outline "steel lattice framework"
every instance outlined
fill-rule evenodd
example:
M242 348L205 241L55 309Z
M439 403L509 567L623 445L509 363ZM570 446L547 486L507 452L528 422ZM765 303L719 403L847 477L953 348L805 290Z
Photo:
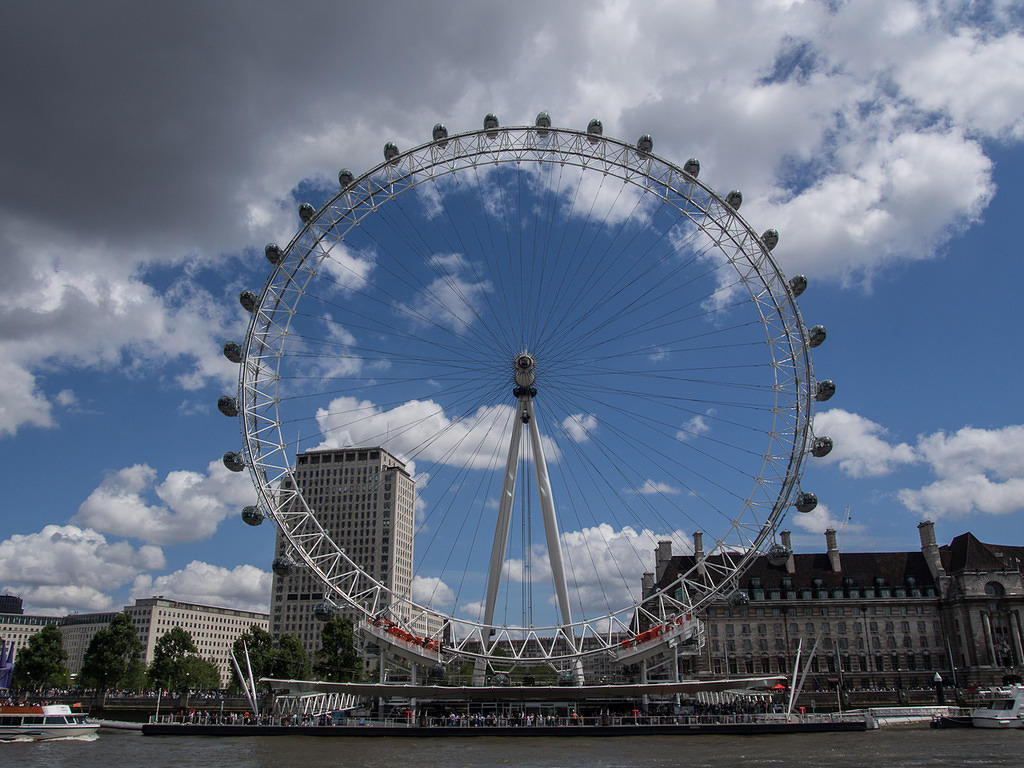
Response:
M686 170L634 145L592 133L544 126L485 128L440 138L402 153L386 151L386 161L360 176L342 179L344 186L320 210L309 212L258 295L242 350L238 403L245 461L257 487L261 512L275 522L304 566L324 584L330 600L355 606L369 618L386 613L410 622L435 611L393 595L332 541L299 491L279 411L282 363L289 353L286 343L301 302L318 276L322 263L359 226L418 185L475 170L485 172L490 166L559 164L622 180L673 209L700 234L704 244L732 266L761 325L773 379L774 403L759 475L740 508L729 512L729 529L713 534L708 559L654 594L607 615L544 627L491 626L454 616L461 630L451 644L424 654L424 658L487 657L500 645L516 659L553 662L619 649L622 636L635 636L642 628L677 617L696 615L711 599L733 590L739 575L771 542L777 525L794 502L805 455L809 451L815 387L806 328L789 284L771 255L771 249L730 204Z

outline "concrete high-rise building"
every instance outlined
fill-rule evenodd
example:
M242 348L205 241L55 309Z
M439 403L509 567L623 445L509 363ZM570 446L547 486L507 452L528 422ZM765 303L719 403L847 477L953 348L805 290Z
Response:
M177 601L160 596L139 599L124 608L136 629L138 638L142 645L139 661L147 667L152 663L157 640L176 626L188 631L197 649L198 655L217 665L222 686L227 686L231 678L230 652L234 641L254 625L269 632L269 618L267 613ZM0 639L13 644L16 652L28 644L30 638L48 624L56 624L62 633L62 643L67 656L66 666L73 678L80 673L86 650L97 632L108 627L118 613L104 612L50 617L0 613Z
M100 613L71 614L60 620L59 626L62 636L62 644L67 656L66 665L72 677L77 677L83 664L85 653L92 639L97 632L107 628L117 614L113 612L102 612Z
M230 651L235 640L255 625L264 631L268 631L268 614L264 613L184 602L158 596L136 599L134 605L124 607L134 625L143 648L142 661L147 666L152 663L157 640L176 626L182 628L190 634L200 656L217 665L223 686L227 686L231 677Z
M338 546L368 574L386 586L396 598L411 599L413 558L415 484L403 462L379 447L356 448L313 450L297 455L295 481L320 524ZM284 634L297 635L311 656L320 648L322 623L314 617L313 609L324 597L323 584L303 567L288 576L273 576L270 615L271 632L277 640ZM276 557L288 555L288 543L278 530L275 548ZM354 610L341 605L343 614L356 618Z

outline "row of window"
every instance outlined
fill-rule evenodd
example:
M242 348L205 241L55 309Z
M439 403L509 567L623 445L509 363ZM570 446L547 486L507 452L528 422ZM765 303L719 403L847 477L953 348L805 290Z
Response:
M860 634L863 630L864 624L859 621L848 623L844 621L840 621L835 624L836 633L845 634L849 631ZM830 621L825 621L816 626L813 622L805 622L804 627L805 634L814 635L818 630L827 635L832 634L832 625ZM752 625L745 623L739 626L739 635L752 635ZM889 634L893 634L896 630L896 622L887 620L884 624L884 631ZM722 624L726 636L737 634L735 625L731 623ZM924 633L928 631L928 622L922 620L916 622L916 629L918 633ZM882 623L873 620L866 623L870 632L877 633ZM900 621L900 631L904 634L911 633L911 621ZM756 632L759 636L768 634L768 625L760 622L756 627ZM784 633L784 624L775 622L772 626L774 635L780 635ZM800 625L792 621L789 625L789 633L796 635L800 630ZM942 632L939 621L933 621L931 629L936 634ZM719 635L719 624L711 624L710 632L713 637Z

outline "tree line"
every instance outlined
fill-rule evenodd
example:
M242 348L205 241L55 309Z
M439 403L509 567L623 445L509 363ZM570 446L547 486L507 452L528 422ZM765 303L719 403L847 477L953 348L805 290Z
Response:
M104 628L96 632L86 649L75 686L100 690L139 690L157 688L171 690L217 690L222 688L218 664L201 656L189 632L177 625L156 640L150 666L142 664L143 646L128 613L120 613ZM285 633L276 644L271 634L254 624L232 644L234 652L245 673L245 656L247 651L255 681L263 677L307 679L315 675L319 679L340 682L359 680L362 672L361 660L355 648L353 622L349 619L338 616L325 623L321 633L322 646L311 660L297 636ZM34 635L16 656L11 688L29 690L72 687L60 629L51 623ZM229 690L242 690L240 682L232 668Z

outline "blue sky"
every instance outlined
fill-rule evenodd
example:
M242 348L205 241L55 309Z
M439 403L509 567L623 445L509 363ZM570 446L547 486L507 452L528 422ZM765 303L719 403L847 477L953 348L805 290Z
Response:
M822 500L818 511L788 519L798 551L821 550L825 527L836 526L845 551L914 549L920 519L935 519L940 543L969 529L984 541L1022 542L1024 423L1019 402L1021 336L1015 314L1022 275L1017 212L1024 193L1024 41L1020 11L1011 3L964 6L882 2L745 6L746 24L738 30L730 4L643 3L563 4L552 10L452 2L443 13L404 4L340 11L332 5L172 7L142 11L113 4L57 4L0 11L4 61L11 112L0 131L8 182L0 196L0 225L6 278L0 290L0 450L10 481L0 513L0 589L25 597L28 610L43 613L115 609L135 597L156 594L247 607L267 606L273 531L242 526L236 512L254 496L247 478L223 471L218 457L239 445L238 425L216 413L216 397L233 389L236 369L220 355L220 344L245 332L237 293L266 279L263 243L288 241L298 227L297 203L325 198L340 166L360 173L378 163L386 140L405 148L424 142L439 119L453 132L474 129L493 111L507 124L527 124L543 108L557 125L583 130L591 116L603 119L605 134L629 141L650 132L658 155L678 164L697 156L703 180L719 192L744 190L743 215L757 231L776 226L783 236L774 254L786 274L805 273L812 284L799 303L807 321L826 325L830 337L813 355L816 374L837 381L838 395L818 408L816 430L837 440L829 458L810 462L802 483ZM424 492L427 511L443 506L436 473ZM420 578L454 589L453 576L425 566ZM330 22L308 27L309 14Z

